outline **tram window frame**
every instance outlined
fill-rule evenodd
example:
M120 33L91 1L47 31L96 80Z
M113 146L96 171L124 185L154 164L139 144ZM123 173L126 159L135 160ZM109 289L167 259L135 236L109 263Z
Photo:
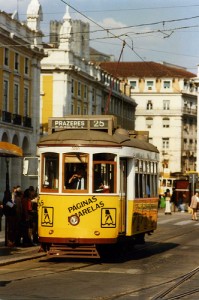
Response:
M93 183L92 187L93 193L112 193L116 193L116 162L98 161L94 161L93 164ZM100 172L100 176L102 177L102 181L104 186L104 188L95 189L94 185L95 183L95 175L96 166L99 165L103 167L105 169L109 169L109 171L107 171L103 173ZM109 175L111 174L113 178L111 183L111 178L107 176L111 176ZM110 172L110 166L114 169ZM108 165L109 167L107 167Z
M148 162L144 161L143 162L143 173L146 173L146 163Z
M92 180L93 178L92 185L92 192L95 193L116 193L117 187L117 163L116 158L117 160L117 155L112 153L95 153L97 154L93 154L93 173ZM105 187L99 189L95 187L95 173L99 173L97 174L102 178L103 186ZM114 168L111 171L110 168Z
M41 158L41 180L40 178L41 184L41 192L47 192L54 193L58 193L59 189L59 160L60 156L59 153L49 152L45 152L47 153L42 153ZM50 162L51 159L51 166L47 166ZM51 170L51 172L47 169L50 168ZM51 179L48 179L52 177L55 177ZM53 182L54 180L54 184Z
M153 196L157 196L158 194L158 163L156 162L152 162L153 170L151 173L152 173L152 184L153 192Z
M144 187L143 180L143 160L139 160L138 158L138 167L139 165L138 170L138 181L139 191L138 196L139 194L138 198L143 198L143 185Z
M72 152L67 153L63 153L63 164L62 169L63 167L62 178L62 192L65 193L88 193L89 187L89 155L88 153L78 152ZM72 175L76 173L78 170L82 170L84 174L83 179L84 177L84 189L80 189L72 188L69 186L67 186L68 182Z

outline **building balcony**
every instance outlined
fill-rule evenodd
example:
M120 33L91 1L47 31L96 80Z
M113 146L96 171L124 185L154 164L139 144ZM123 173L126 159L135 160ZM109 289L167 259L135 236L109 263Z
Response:
M2 121L4 122L11 123L12 119L12 114L11 113L6 111L2 111Z
M183 114L195 116L197 115L197 109L187 108L189 107L184 107L183 110Z
M182 155L184 157L196 157L196 151L191 149L187 150L183 150Z
M197 95L197 88L195 87L190 87L190 89L187 85L187 87L185 87L181 90L182 94Z
M23 117L23 126L25 127L29 127L30 129L31 125L31 118L29 117Z
M13 124L17 125L21 125L22 123L22 116L17 114L13 114L13 119L12 117Z
M26 116L27 117L22 117L22 116L17 114L13 114L9 112L5 111L0 111L0 113L1 121L13 124L14 125L20 125L24 127L31 128L32 126L32 120L31 118Z

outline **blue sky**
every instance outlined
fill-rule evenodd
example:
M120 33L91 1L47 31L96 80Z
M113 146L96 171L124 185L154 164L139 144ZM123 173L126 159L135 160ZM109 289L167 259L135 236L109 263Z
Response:
M47 0L39 0L43 10L42 32L48 36L49 20L62 20L65 11L66 3L71 6L70 11L72 19L80 19L90 23L91 39L90 43L92 47L107 54L113 54L118 61L124 41L126 42L121 60L124 61L154 61L158 62L163 61L185 67L190 71L196 74L199 61L199 0L193 0L122 0ZM20 20L25 20L27 8L31 0L0 0L0 9L8 13L15 11L18 6L19 16Z

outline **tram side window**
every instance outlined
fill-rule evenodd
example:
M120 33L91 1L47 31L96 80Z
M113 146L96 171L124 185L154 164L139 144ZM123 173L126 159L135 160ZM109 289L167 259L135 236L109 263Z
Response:
M146 176L146 197L150 197L152 193L151 188L152 188L151 185L150 176L148 173Z
M143 162L141 160L137 160L136 158L135 163L135 173L136 171L135 176L135 198L142 198L143 196Z
M55 153L46 153L42 155L42 177L41 175L42 181L42 185L41 185L43 189L49 189L53 190L58 191L59 182L58 177L59 179L59 155Z
M139 183L139 175L138 177L139 164L137 158L135 161L135 198L139 198L140 197L139 188L140 184Z
M157 196L157 169L155 165L154 166L152 162L144 162L137 160L135 162L135 198L151 197L156 196Z
M155 175L153 177L153 187L154 193L152 193L156 196L158 193L158 177L159 176Z
M68 192L79 192L84 191L85 193L88 189L88 171L87 173L88 167L88 154L80 153L69 153L64 155L64 176L63 180L64 184L64 190Z
M93 173L94 171L93 178L93 193L115 193L116 191L116 155L107 153L101 153L99 154L94 154L93 157Z

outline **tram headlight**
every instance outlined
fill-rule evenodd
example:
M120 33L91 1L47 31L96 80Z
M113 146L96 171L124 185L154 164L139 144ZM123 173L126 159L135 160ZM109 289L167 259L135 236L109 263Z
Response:
M70 215L72 216L68 217L68 220L71 225L74 226L78 225L80 221L80 218L76 215Z

